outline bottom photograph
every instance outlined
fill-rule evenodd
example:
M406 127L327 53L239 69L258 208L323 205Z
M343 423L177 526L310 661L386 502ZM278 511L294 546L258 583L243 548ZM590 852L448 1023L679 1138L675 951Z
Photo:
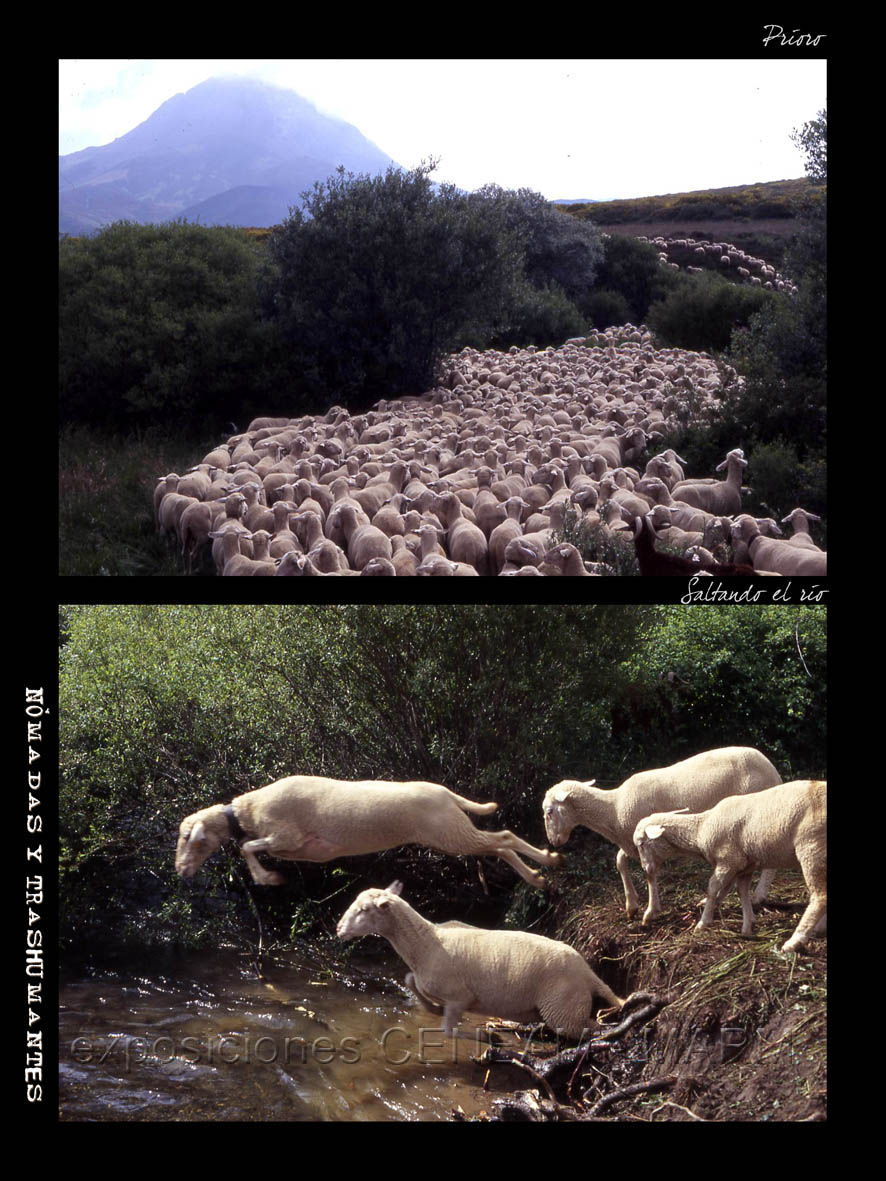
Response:
M827 1119L826 607L782 605L87 605L59 607L58 864L41 868L58 901L58 1111L44 1113L65 1122L807 1122Z

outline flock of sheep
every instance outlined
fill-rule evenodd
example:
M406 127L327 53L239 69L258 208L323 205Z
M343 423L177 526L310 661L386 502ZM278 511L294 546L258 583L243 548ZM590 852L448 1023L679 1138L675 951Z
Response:
M683 268L689 273L700 273L706 269L723 270L728 269L746 283L796 296L798 292L797 286L763 259L749 254L729 243L699 242L692 238L667 238L660 236L652 238L641 236L637 240L655 245L659 251L659 261L672 269L679 270ZM689 265L693 260L696 265Z
M442 385L421 395L381 401L373 410L356 416L337 406L321 416L257 420L209 452L188 474L162 476L154 491L155 524L162 534L174 536L189 569L209 551L217 573L226 576L365 576L594 575L613 573L612 568L583 562L578 550L561 539L568 510L608 534L639 537L644 530L683 553L695 572L801 574L826 574L826 556L808 532L815 515L798 508L787 518L794 535L783 539L778 523L741 514L744 453L736 447L722 461L726 476L686 477L683 463L672 449L658 450L667 434L700 412L714 413L726 387L742 379L705 353L654 348L649 330L629 324L542 350L513 347L507 352L466 349L450 357ZM729 542L734 547L733 562L745 565L729 569Z
M714 866L698 931L710 927L716 907L736 882L743 909L743 936L753 933L751 874L762 870L754 901L762 901L776 870L800 867L809 893L808 907L781 952L795 952L826 924L826 784L808 779L785 784L770 761L754 748L730 747L704 752L665 768L638 772L613 791L597 789L593 782L565 780L548 790L541 807L550 844L563 845L576 825L584 825L616 844L628 918L639 912L639 900L630 873L630 860L639 860L646 874L650 899L642 920L647 927L661 910L657 884L661 863L675 857L702 858ZM176 872L187 878L226 841L236 839L256 883L278 885L283 876L260 865L255 854L318 862L417 843L452 855L499 856L534 886L545 887L543 876L522 861L520 853L550 867L562 864L562 854L536 848L508 831L479 831L466 815L494 812L496 803L478 804L430 782L351 782L298 774L197 812L182 820L176 853ZM592 1013L603 1003L615 1010L625 1005L568 944L523 931L481 929L456 921L435 924L420 916L403 898L397 881L385 889L363 890L342 915L336 930L342 940L375 933L386 938L409 967L406 983L424 1009L442 1018L446 1036L459 1036L457 1025L465 1010L520 1022L542 1021L552 1029L576 1040L596 1028Z

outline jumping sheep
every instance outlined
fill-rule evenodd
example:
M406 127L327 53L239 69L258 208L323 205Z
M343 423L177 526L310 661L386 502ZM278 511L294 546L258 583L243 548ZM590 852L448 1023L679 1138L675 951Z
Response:
M526 882L545 889L544 878L520 859L518 852L548 866L561 865L563 855L535 848L507 830L492 832L476 829L465 812L486 815L496 810L497 804L470 801L442 786L426 782L344 781L323 777L294 775L236 797L229 806L213 805L188 816L181 822L175 865L182 877L192 877L199 866L227 840L236 839L256 883L274 885L285 881L281 874L262 868L255 856L260 851L285 860L325 862L336 858L377 852L406 844L420 844L452 855L497 856L507 861Z
M688 806L698 811L711 806L725 797L758 792L782 782L774 766L761 752L749 747L726 747L703 752L667 767L638 772L614 789L603 790L594 786L595 780L584 781L564 780L549 789L544 798L543 810L546 833L552 846L564 845L575 826L584 825L619 846L616 863L624 888L627 918L631 918L639 909L639 901L629 868L629 859L640 858L633 838L638 822L651 811L661 811ZM765 871L761 876L754 898L757 903L763 900L774 875ZM648 914L653 915L659 911L658 895L650 890Z
M742 936L751 936L755 924L750 891L750 877L757 868L801 868L810 900L793 934L781 947L783 953L795 951L805 944L813 932L822 933L826 921L827 899L826 874L826 782L805 780L778 785L750 795L728 796L707 810L692 814L670 811L656 812L638 821L633 838L649 883L650 905L642 921L646 924L657 909L657 877L660 864L673 857L701 857L713 866L704 909L695 930L703 930L711 925L715 909L736 879L743 912Z
M442 1018L446 1037L458 1036L457 1027L464 1010L524 1023L543 1022L551 1029L577 1041L598 1028L592 1014L601 1003L620 1010L624 1003L590 968L581 955L567 944L525 931L482 929L457 922L436 924L426 920L401 897L402 883L394 882L385 890L374 888L363 891L345 912L335 929L342 940L376 933L388 940L410 969L404 981L423 1009Z

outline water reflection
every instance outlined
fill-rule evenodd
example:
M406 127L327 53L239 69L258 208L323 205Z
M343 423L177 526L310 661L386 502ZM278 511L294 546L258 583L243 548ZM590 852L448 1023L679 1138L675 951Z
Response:
M370 973L355 961L340 973L323 972L294 955L265 966L265 980L233 953L215 953L150 972L102 971L65 982L60 989L60 1118L64 1120L445 1120L457 1105L469 1115L488 1108L496 1090L483 1091L484 1068L470 1061L483 1047L467 1039L450 1044L393 980Z

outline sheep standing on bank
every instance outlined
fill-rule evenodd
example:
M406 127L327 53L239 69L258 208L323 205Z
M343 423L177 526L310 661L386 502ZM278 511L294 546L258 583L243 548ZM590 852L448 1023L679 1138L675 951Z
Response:
M485 930L457 922L436 924L425 919L400 897L402 885L396 881L386 889L365 889L344 913L337 926L337 935L344 940L375 933L387 939L410 969L404 981L426 1011L442 1017L446 1036L458 1036L457 1026L464 1010L523 1023L544 1022L550 1029L577 1040L598 1028L592 1014L601 1001L618 1010L625 1004L590 968L581 955L567 944L524 931Z
M660 864L673 857L701 857L715 867L708 888L705 906L696 928L701 931L711 925L715 910L736 879L743 912L742 935L751 936L755 920L750 894L750 877L759 868L801 868L809 894L809 902L792 936L781 947L782 952L796 951L807 942L813 932L821 933L825 925L827 905L826 866L826 782L806 780L783 784L749 795L727 797L708 810L692 814L677 812L656 812L638 821L633 838L649 883L651 901L657 894L656 883ZM651 904L643 921L648 922L652 916Z
M279 873L263 869L255 855L261 851L279 859L324 862L340 857L377 852L407 844L419 844L453 855L497 856L509 863L524 880L541 889L546 885L542 875L522 862L518 852L550 867L562 863L562 855L533 847L509 831L488 832L476 829L465 813L488 814L496 810L497 803L479 804L460 796L443 786L424 782L344 781L323 777L294 775L236 797L229 806L213 805L188 816L181 822L175 865L182 877L192 877L200 865L226 841L236 839L256 883L276 886L285 880Z
M641 909L629 867L629 859L640 859L633 838L638 821L651 812L687 807L700 811L711 806L724 797L758 792L781 782L781 777L768 759L753 747L726 747L704 752L666 767L636 773L615 789L604 790L594 786L595 780L584 781L564 780L548 790L542 803L547 836L553 846L564 845L575 826L584 825L619 846L616 863L624 888L627 918L631 917ZM754 897L755 903L764 900L773 876L766 866ZM650 890L648 914L652 916L660 911L658 895Z

